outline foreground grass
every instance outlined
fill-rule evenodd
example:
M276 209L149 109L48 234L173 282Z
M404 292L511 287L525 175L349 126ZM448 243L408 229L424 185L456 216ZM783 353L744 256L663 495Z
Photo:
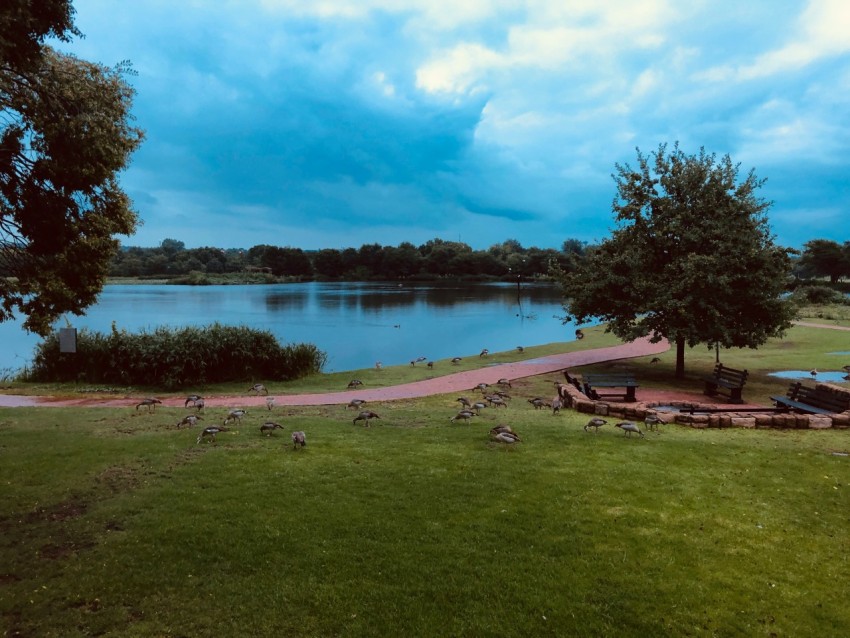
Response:
M285 435L260 437L255 420L223 435L215 445L196 445L194 431L173 427L183 411L165 409L150 415L100 409L0 409L1 486L0 621L7 635L237 636L256 635L317 636L741 635L838 636L850 631L848 540L850 472L846 431L695 430L674 426L633 441L606 425L597 436L583 432L584 416L535 411L521 398L535 382L529 379L507 411L486 413L468 425L450 424L455 396L371 406L383 417L370 428L351 426L352 413L340 407L292 409L274 416L288 427ZM487 428L497 422L510 422L525 441L509 450L488 441ZM306 430L309 447L295 453L287 443L290 429Z

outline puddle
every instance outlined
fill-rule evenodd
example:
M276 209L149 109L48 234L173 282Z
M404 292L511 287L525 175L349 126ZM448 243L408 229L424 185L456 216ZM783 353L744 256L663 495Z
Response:
M769 376L785 379L804 380L809 380L816 382L843 383L848 380L845 377L849 374L844 371L819 371L816 376L811 375L809 370L789 370L787 371L780 371L769 373Z
M838 351L834 352L830 352L826 354L830 355L849 356L850 356L850 351Z

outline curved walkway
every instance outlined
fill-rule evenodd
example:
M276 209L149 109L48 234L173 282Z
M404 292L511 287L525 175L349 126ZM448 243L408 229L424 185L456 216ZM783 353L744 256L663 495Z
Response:
M519 362L496 365L437 377L400 385L325 393L293 395L274 394L275 406L304 406L346 404L355 397L367 401L383 401L415 398L453 392L468 391L480 383L494 383L501 378L516 379L554 372L568 368L616 360L660 354L668 350L670 346L666 339L654 344L646 338L620 345L553 355ZM89 397L77 399L56 399L49 397L10 395L0 395L0 407L126 407L134 399L102 399ZM265 406L266 398L262 396L217 396L204 398L207 406ZM177 397L163 399L164 406L183 407L184 399Z

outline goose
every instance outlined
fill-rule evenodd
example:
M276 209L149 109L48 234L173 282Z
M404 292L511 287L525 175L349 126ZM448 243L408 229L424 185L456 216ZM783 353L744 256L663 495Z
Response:
M195 403L195 407L198 411L199 412L203 411L205 407L205 402L203 398L199 398Z
M361 407L363 404L367 403L365 400L361 399L352 399L348 404L345 409L352 408L357 409Z
M268 410L270 411L273 409L275 402L275 397L267 397L266 400L266 405Z
M507 404L501 397L492 395L485 396L485 398L491 406L508 408Z
M660 362L662 360L658 357L653 357L650 361L651 364L656 364Z
M270 437L275 429L284 429L282 425L274 422L267 421L260 426L260 433L265 435Z
M608 423L607 421L601 418L596 417L589 420L588 423L584 426L584 430L587 432L589 428L593 427L598 435L598 428Z
M516 348L519 354L520 353L524 353L524 347L522 346L517 346Z
M156 405L163 403L158 399L149 397L144 399L135 405L137 412L140 406L145 406L148 408L148 412L155 410Z
M381 370L382 368L382 362L380 361L376 361L375 364L375 369L377 370Z
M507 393L501 390L494 391L494 395L499 397L503 399L510 400L511 396Z
M356 424L356 422L361 420L365 421L366 428L369 426L369 421L374 418L380 419L379 415L372 411L361 411L358 416L353 419L353 424Z
M199 420L203 420L203 417L196 415L186 415L176 424L179 429L182 425L186 425L189 427L194 427Z
M463 407L466 408L470 408L471 404L468 398L462 396L457 398L456 401L460 402Z
M552 400L551 404L553 410L553 414L559 414L561 409L563 406L563 401L559 398L561 397L557 397Z
M483 382L478 384L471 390L478 390L482 392L482 393L489 387L488 383Z
M480 411L485 408L488 407L486 403L482 402L474 402L470 407L471 409L475 411L477 415L480 415Z
M454 365L459 365L462 360L462 358L460 357L454 357L451 359L451 363Z
M190 403L194 406L196 406L197 402L203 400L202 396L195 394L189 395L186 399L184 404L184 408L188 407Z
M541 397L536 397L527 401L532 404L536 410L541 409L545 407L551 407L551 405Z
M241 423L242 417L246 415L247 411L243 409L234 409L229 412L227 417L224 420L223 424L226 426L229 422L233 421L237 421Z
M458 420L463 420L468 421L471 417L477 416L476 413L470 410L461 410L454 416L450 418L450 422L454 422Z
M306 434L302 431L294 431L291 436L293 443L293 449L295 449L306 447Z
M210 426L203 429L196 440L199 445L203 440L207 439L214 443L216 434L222 432L227 431L227 428L223 426Z
M422 356L415 358L415 362L420 363L418 362L426 361L427 359L427 357Z
M268 395L268 391L266 387L260 383L256 383L252 387L248 389L248 393L254 392L259 395L259 394Z
M849 373L850 373L850 365L846 365L842 367L843 370Z
M485 349L482 349L479 355L480 358L486 357L489 355L489 351L487 348L483 348Z
M429 369L433 369L434 365L434 363L433 361L429 361L427 364L427 366Z
M521 442L521 438L515 433L511 432L502 431L491 436L494 440L502 443L511 444Z
M582 329L576 329L575 332L575 339L580 340L584 338L584 334Z
M497 381L497 385L505 386L509 388L512 388L511 382L509 379L505 378L501 378Z
M810 374L812 378L816 378L818 374L818 372L816 368L812 369L809 373Z
M501 424L491 428L490 433L493 436L501 432L514 433L510 425Z
M648 431L657 430L659 425L664 423L661 418L654 414L650 414L645 417L644 422L646 424Z
M616 423L616 427L621 428L624 432L624 436L628 435L630 438L632 433L638 433L643 439L644 434L634 422L627 421L625 422Z
M356 388L363 385L362 381L358 379L354 379L349 382L347 387L350 388Z

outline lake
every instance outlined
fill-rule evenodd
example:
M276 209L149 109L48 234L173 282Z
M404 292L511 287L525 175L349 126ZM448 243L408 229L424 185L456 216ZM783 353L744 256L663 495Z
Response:
M106 285L97 303L82 317L67 316L73 326L108 333L112 323L131 332L163 326L205 325L217 322L227 325L245 325L271 331L281 343L312 343L328 354L325 373L371 367L379 360L386 366L404 364L418 357L440 359L458 356L476 356L484 347L493 352L574 339L575 325L561 323L563 311L557 286L546 284L522 284L519 297L516 283L406 283L384 282L340 283L312 282L295 284L226 286ZM0 323L0 369L18 369L30 363L39 338L22 331L19 322ZM65 320L60 320L56 327L65 327Z

